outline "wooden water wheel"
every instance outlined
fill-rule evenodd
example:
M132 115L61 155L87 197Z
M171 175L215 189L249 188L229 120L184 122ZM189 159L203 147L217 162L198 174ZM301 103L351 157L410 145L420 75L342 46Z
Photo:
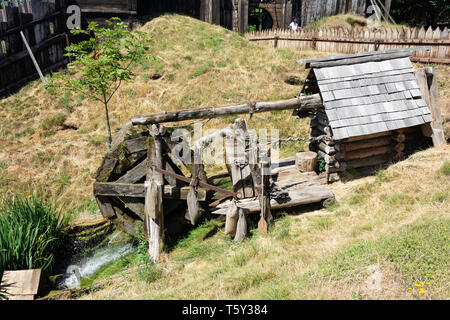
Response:
M103 216L110 219L118 229L134 236L136 235L136 221L145 221L145 215L144 210L146 189L144 183L147 179L148 171L152 163L152 158L154 151L154 139L144 127L137 128L128 123L115 135L111 150L106 154L96 174L96 181L94 185L94 195ZM185 217L187 206L186 200L190 189L188 182L180 180L169 175L164 175L163 196L164 228L167 235L175 235L187 229L190 223ZM184 161L186 155L173 154L174 146L187 146L187 151L191 152L186 141L172 141L170 128L161 135L162 155L162 169L186 177L191 176L192 166ZM199 201L205 201L207 196L206 189L197 188L197 196ZM192 158L192 153L188 156Z

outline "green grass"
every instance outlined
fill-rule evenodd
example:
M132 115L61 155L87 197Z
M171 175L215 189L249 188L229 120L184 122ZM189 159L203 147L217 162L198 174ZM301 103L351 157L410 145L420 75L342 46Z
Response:
M446 161L445 161L441 167L440 166L439 172L444 175L446 176L450 176L450 161L448 160Z
M62 113L61 113L54 114L56 115L46 117L42 119L41 125L44 130L50 130L54 128L63 124L66 119L66 115Z
M450 241L450 219L429 219L418 224L405 226L399 233L392 235L385 235L374 241L360 240L344 248L336 254L321 260L318 264L320 275L335 280L341 280L355 277L370 265L385 261L394 263L405 279L407 285L422 281L427 274L434 274L442 286L449 282L449 276L447 272L449 267Z
M309 218L310 222L310 227L313 229L325 230L330 228L333 223L333 222L332 218L328 217L318 216L320 217L313 217Z
M53 264L56 252L65 236L65 229L69 219L68 215L63 215L57 210L55 205L40 200L35 197L30 195L29 197L15 197L14 199L6 200L0 208L0 275L5 270L13 270L37 268L41 268L45 270L51 269Z

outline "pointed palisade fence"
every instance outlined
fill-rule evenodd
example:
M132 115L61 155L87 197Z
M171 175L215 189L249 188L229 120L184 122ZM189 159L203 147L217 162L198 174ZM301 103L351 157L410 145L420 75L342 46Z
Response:
M315 50L323 52L330 52L347 54L403 48L419 46L428 46L429 50L414 52L410 59L415 62L446 63L450 63L450 41L448 28L443 29L437 28L434 31L430 26L428 29L422 28L381 28L377 29L363 28L339 28L309 29L293 32L289 30L277 29L252 32L246 34L245 36L249 41L256 42L265 46L277 48L288 48L300 50Z

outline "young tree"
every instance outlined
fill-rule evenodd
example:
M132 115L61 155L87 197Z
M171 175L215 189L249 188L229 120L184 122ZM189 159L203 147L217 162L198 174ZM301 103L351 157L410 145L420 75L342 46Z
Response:
M148 45L151 39L145 32L141 31L130 32L127 25L118 18L107 20L108 27L101 27L95 22L90 23L86 30L78 29L71 30L71 34L84 36L89 39L75 43L67 47L65 56L70 57L72 62L68 64L67 72L53 76L46 86L52 93L73 92L85 95L91 99L99 101L104 105L109 139L109 149L111 149L112 139L108 108L108 104L121 85L123 81L132 81L134 75L132 68L143 59L148 52Z

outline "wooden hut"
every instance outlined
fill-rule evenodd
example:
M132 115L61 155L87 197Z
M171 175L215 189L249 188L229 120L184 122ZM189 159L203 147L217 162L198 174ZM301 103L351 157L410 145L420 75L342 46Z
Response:
M300 117L311 116L311 136L324 138L310 143L310 150L317 152L326 162L325 167L329 180L338 179L340 173L352 168L356 169L381 165L389 161L402 159L409 148L425 136L431 137L433 133L430 127L433 117L424 99L415 75L410 59L411 49L365 53L299 61L306 64L310 71L300 94L300 98L313 94L320 94L324 106L311 113L296 109L293 114Z

